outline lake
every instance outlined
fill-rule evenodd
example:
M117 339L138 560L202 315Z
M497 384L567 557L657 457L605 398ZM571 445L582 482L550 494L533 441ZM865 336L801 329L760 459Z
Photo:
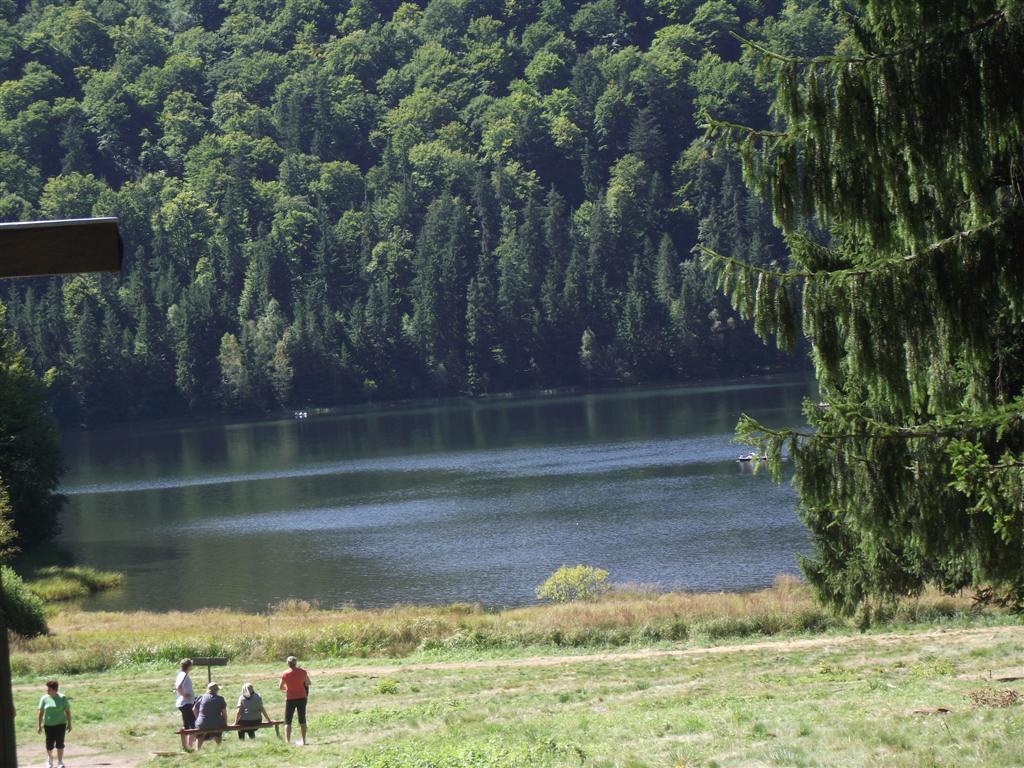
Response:
M535 587L560 565L588 564L608 569L612 580L700 590L741 590L769 585L778 573L796 573L796 556L808 549L808 538L795 513L795 491L735 460L741 448L730 442L739 413L746 412L772 426L802 425L801 402L814 388L806 376L779 376L710 385L474 401L457 401L312 414L309 418L108 429L64 435L62 443L67 470L61 491L69 498L59 542L82 564L127 573L125 587L88 601L87 608L171 610L221 606L254 611L290 597L318 601L322 607L470 601L498 607L533 602Z

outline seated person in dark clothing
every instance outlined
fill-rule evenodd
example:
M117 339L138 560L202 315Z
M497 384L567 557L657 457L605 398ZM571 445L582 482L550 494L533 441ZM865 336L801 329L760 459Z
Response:
M223 728L227 725L226 716L226 700L218 694L219 684L212 682L207 686L206 693L196 699L193 710L196 717L196 729L212 729ZM197 749L201 748L205 739L211 739L220 745L222 733L215 734L197 734Z

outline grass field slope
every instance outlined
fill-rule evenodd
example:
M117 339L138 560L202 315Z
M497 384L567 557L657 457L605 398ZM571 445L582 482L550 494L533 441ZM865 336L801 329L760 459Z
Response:
M1024 675L1024 629L1015 616L970 609L968 601L929 598L901 608L866 630L835 620L809 621L816 610L801 586L784 581L771 590L747 595L617 594L596 603L487 612L473 606L326 611L295 603L256 617L217 611L192 614L116 614L65 612L51 621L52 636L19 643L14 654L20 764L42 764L45 758L33 711L46 678L56 674L73 704L76 726L68 742L67 765L73 766L315 766L441 768L556 766L1018 766L1024 714L1017 702ZM255 742L225 738L223 746L188 755L179 749L171 688L175 665L161 656L196 646L195 656L222 642L233 659L214 673L232 709L242 683L253 682L274 717L284 709L276 684L287 642L304 643L303 663L312 675L307 746L284 745L265 729ZM357 624L380 641L376 653L365 643L317 649L315 638L354 637ZM679 637L661 637L654 627L673 627ZM198 688L205 680L204 669L192 672Z

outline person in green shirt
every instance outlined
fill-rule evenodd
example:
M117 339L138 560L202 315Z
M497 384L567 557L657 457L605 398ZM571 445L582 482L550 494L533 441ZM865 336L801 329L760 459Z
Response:
M63 761L63 756L65 745L65 734L72 731L72 717L69 701L66 697L58 693L59 682L55 680L50 680L46 682L47 693L40 699L37 718L37 734L45 729L46 739L46 748L48 759L48 768L54 768L53 755L54 747L57 752L57 762L55 768L65 768Z

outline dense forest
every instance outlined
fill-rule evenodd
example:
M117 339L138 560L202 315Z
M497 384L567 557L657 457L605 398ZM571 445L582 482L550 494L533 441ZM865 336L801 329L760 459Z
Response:
M803 359L765 346L722 296L692 249L697 242L757 265L785 265L786 253L769 206L747 192L736 153L704 139L706 115L755 127L770 126L769 98L736 34L802 56L831 50L841 35L825 0L541 0L435 0L417 3L382 0L80 0L0 0L0 221L114 215L120 217L127 258L122 274L9 281L2 289L9 330L20 339L62 422L87 424L123 419L542 387L684 380L801 365Z

